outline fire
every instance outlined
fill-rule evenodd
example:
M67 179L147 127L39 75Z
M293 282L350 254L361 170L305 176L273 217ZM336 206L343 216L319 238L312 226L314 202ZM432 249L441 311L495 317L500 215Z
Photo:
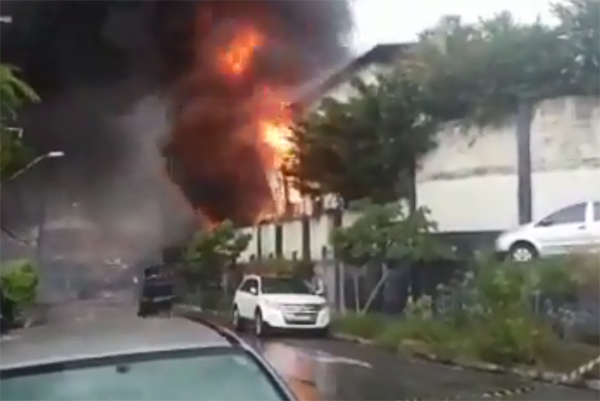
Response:
M280 167L287 157L291 156L292 145L290 140L291 134L291 129L284 123L276 121L259 121L259 129L262 141L271 149L274 154L274 168Z
M229 45L219 56L220 65L225 72L234 75L240 75L245 72L255 52L264 42L264 38L260 32L253 27L247 27L238 34Z
M257 144L261 157L263 169L270 184L275 211L272 205L266 206L259 217L272 217L284 211L287 202L297 202L301 197L293 188L289 188L287 184L279 182L284 179L281 171L285 163L292 155L293 144L291 140L292 132L291 127L292 119L284 93L280 88L262 82L255 86L254 95L249 103L249 113L252 117L252 142ZM241 77L250 69L256 52L266 41L264 35L255 26L246 26L240 28L231 42L217 53L219 71L227 76L236 77ZM285 190L280 189L285 186Z

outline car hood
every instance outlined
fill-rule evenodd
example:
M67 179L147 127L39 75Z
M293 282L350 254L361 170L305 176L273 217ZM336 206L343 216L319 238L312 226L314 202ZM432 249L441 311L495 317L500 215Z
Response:
M503 232L502 235L511 234L526 231L533 227L535 224L535 222L531 222L529 223L524 224L516 226L515 226Z
M286 304L322 304L326 303L326 299L318 295L306 294L263 294L262 298L270 302Z

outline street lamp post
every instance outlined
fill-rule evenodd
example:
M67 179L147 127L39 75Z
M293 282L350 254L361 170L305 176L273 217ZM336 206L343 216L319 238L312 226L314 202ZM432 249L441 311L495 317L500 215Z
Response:
M52 151L40 156L39 156L26 165L26 166L19 170L7 179L5 182L13 181L14 180L32 168L43 160L55 158L59 158L64 156L64 151ZM0 228L3 233L8 235L12 239L19 242L23 243L27 243L31 244L30 240L23 240L19 238L13 233L4 226L0 225ZM0 189L2 185L0 182Z
M16 172L8 178L8 181L11 181L15 179L32 168L39 163L47 159L60 158L64 156L64 151L52 151L45 154L39 156L34 159L24 167Z
M43 262L43 248L45 236L45 226L47 218L46 201L46 192L44 190L40 197L39 219L35 249L36 261L40 267ZM36 158L26 166L11 177L12 180L17 176L32 168L37 164L46 159L60 158L64 156L64 151L52 151Z

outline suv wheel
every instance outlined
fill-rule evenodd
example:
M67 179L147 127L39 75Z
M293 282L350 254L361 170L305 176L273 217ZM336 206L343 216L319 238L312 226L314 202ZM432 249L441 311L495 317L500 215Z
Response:
M232 322L233 328L237 331L243 331L244 327L244 325L240 314L237 305L234 305L232 313Z
M511 247L509 252L509 256L512 261L519 262L526 262L530 261L534 259L538 256L536 249L530 244L526 243L517 243Z
M261 311L257 310L255 314L254 325L254 332L257 338L258 337L264 337L266 334L266 326L263 320Z

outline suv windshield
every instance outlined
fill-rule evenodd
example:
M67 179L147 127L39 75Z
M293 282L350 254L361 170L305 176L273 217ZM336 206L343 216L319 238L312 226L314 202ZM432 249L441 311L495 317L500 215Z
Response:
M299 279L291 278L269 277L262 277L262 292L266 294L312 294L312 292L308 285Z
M0 398L5 401L14 400L30 401L45 400L104 400L108 401L123 400L145 401L150 400L176 400L237 401L241 400L272 401L286 400L287 398L276 386L269 375L244 351L219 348L190 353L173 356L172 352L165 357L134 356L111 358L110 362L94 360L61 364L55 368L47 369L38 367L30 368L31 372L13 375L10 371L3 371L0 383Z

